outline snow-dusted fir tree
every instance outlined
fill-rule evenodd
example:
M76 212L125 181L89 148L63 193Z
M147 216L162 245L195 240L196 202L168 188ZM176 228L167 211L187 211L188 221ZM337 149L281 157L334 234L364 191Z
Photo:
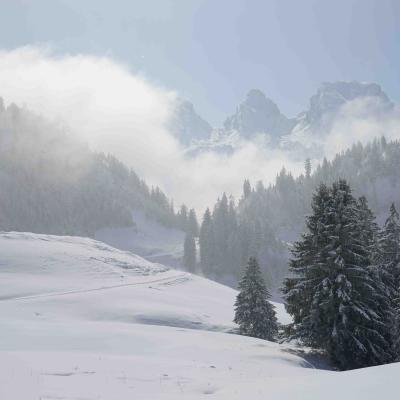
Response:
M369 263L368 267L371 277L378 288L380 293L377 297L377 302L381 305L377 308L387 311L381 313L381 320L384 324L384 328L381 332L388 344L391 350L391 355L388 360L393 360L396 358L395 341L397 341L398 329L398 324L396 316L396 305L394 301L397 295L397 290L394 290L395 286L393 271L382 262L383 254L380 248L380 232L373 213L369 208L366 198L363 196L357 200L357 207L359 222L360 237L362 245L367 252Z
M197 220L196 214L194 209L190 209L188 216L187 227L187 232L188 232L193 235L191 236L198 237L199 235L199 226Z
M235 307L235 316L234 320L239 326L240 334L268 340L274 340L278 330L276 315L273 305L268 300L270 296L256 258L252 257L249 260L243 276L239 283L239 293L236 300Z
M210 275L212 272L213 263L214 259L214 249L215 245L214 238L214 234L212 217L209 209L207 208L204 214L202 223L200 228L199 237L200 258L200 262L202 269L205 274Z
M394 312L394 316L392 322L393 351L397 359L400 359L400 217L393 202L389 211L389 215L379 235L379 252L381 263L381 274L388 290L391 301L391 305Z
M379 245L383 263L387 265L391 268L394 276L396 285L398 290L400 283L400 218L398 213L394 204L392 203L391 208L390 206L389 216L386 220L380 235Z
M321 184L318 188L313 196L312 206L312 214L306 218L307 231L302 234L302 239L294 243L292 251L293 256L289 268L292 275L284 281L283 292L286 298L286 308L289 314L293 315L294 334L294 338L301 338L307 345L319 347L322 340L318 326L318 322L312 314L311 309L313 305L313 295L315 288L315 284L321 275L321 271L320 261L326 257L326 252L322 251L328 246L329 238L326 231L329 223L329 215L327 211L331 201L331 196L330 191L326 185Z
M189 272L195 272L196 264L196 247L195 240L192 234L191 233L187 233L185 237L184 246L183 264Z
M370 265L378 263L379 246L378 239L379 233L379 229L378 225L375 220L375 216L369 207L367 200L365 196L361 196L357 201L356 205L359 218L359 223L358 228L360 232L360 239L368 254L370 261Z
M305 161L304 165L305 169L305 175L306 179L310 179L312 170L312 166L310 158L307 158Z
M312 346L324 349L339 368L348 369L384 363L392 360L392 355L387 322L387 315L392 311L382 283L371 270L372 258L368 238L374 238L373 218L366 218L367 204L362 205L354 199L347 181L339 180L331 188L321 185L313 199L313 215L307 219L308 232L294 246L290 269L293 275L285 281L284 286L288 312L293 315L295 336L299 337Z

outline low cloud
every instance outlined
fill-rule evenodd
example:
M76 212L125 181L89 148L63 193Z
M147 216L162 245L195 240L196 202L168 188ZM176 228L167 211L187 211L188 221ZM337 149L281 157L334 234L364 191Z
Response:
M347 149L354 143L358 142L365 144L378 137L384 136L389 140L400 139L400 111L398 105L388 110L388 105L379 98L375 97L366 97L351 101L343 105L339 111L329 132L325 137L323 143L324 155L329 158L333 157L338 153Z
M19 105L25 105L31 110L53 120L65 122L72 135L77 135L94 150L114 154L150 183L159 185L178 203L183 202L201 209L212 204L222 191L239 195L243 180L248 177L257 180L272 181L283 165L296 169L299 165L291 162L282 154L267 154L253 143L244 143L233 155L201 154L192 159L184 156L184 150L167 128L175 106L177 94L158 86L121 64L107 58L82 55L55 56L49 49L26 47L10 51L0 51L0 94L7 103L14 102Z
M178 203L184 202L201 210L212 204L223 191L239 196L244 178L249 178L253 181L262 180L266 183L272 182L281 168L285 167L296 175L303 171L303 160L292 160L288 152L281 150L268 150L256 143L245 142L232 154L201 153L193 158L185 156L184 150L167 128L177 101L177 94L159 86L122 64L107 58L84 55L54 55L48 48L26 47L8 51L0 51L0 94L7 103L14 102L19 105L25 105L31 110L53 120L62 121L67 125L70 132L89 144L93 150L114 154L133 169L150 184L159 185ZM324 153L329 156L346 148L357 140L364 142L383 132L390 138L399 137L397 129L399 118L395 111L391 120L360 116L359 103L343 110L342 115L325 140Z

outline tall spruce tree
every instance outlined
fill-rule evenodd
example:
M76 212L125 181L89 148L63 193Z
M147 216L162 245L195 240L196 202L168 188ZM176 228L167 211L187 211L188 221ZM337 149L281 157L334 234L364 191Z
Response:
M307 158L305 161L304 165L305 169L305 175L306 179L310 179L311 176L312 166L310 158Z
M187 206L183 204L177 214L177 218L179 222L181 229L186 232L188 227L188 211Z
M229 209L228 198L224 192L222 196L218 201L213 211L213 225L215 248L214 246L215 265L219 266L214 272L215 274L220 276L223 275L230 266L227 265L227 261L226 257L228 245L228 240L230 232L231 226L229 216Z
M400 282L400 218L395 206L393 202L390 208L389 215L386 221L381 232L379 241L380 247L380 254L381 254L383 263L388 265L392 270L395 279L395 283L398 289Z
M204 214L202 223L200 229L199 237L200 257L200 263L204 273L208 275L211 274L214 263L214 253L215 255L214 247L215 249L214 234L213 223L211 215L210 210L207 208Z
M389 215L379 235L379 252L381 264L381 275L382 275L391 300L391 305L393 309L393 315L391 329L393 340L393 351L397 360L400 359L400 217L393 202L389 211Z
M248 198L251 194L252 189L251 186L250 182L247 178L244 182L243 187L243 198Z
M191 233L187 233L185 237L184 245L184 249L183 264L189 272L195 272L196 266L196 247L195 240L192 234Z
M379 232L379 228L375 220L375 216L369 207L368 202L365 196L361 196L357 201L357 208L359 216L359 224L360 238L368 254L370 261L370 265L375 265L378 261L378 254L379 252L378 247L379 245L378 240Z
M299 242L295 243L290 268L293 276L285 280L283 289L286 299L288 312L294 316L294 336L302 339L311 346L324 349L339 368L348 369L380 364L392 360L391 344L389 338L387 322L387 314L391 312L390 304L382 283L371 271L371 254L367 239L374 237L373 217L364 217L369 212L365 203L361 208L360 203L355 200L346 181L342 180L334 183L331 188L321 185L314 196L312 206L313 213L306 221L307 231Z
M325 231L328 220L328 216L327 209L331 200L330 191L326 185L321 184L313 196L312 206L312 214L306 218L306 223L307 231L303 233L300 241L294 243L292 251L292 257L289 268L291 272L292 276L284 281L283 292L286 298L286 308L289 314L293 315L293 322L295 328L293 338L300 338L308 345L318 347L322 340L319 336L319 331L314 330L315 321L312 317L312 299L315 283L320 274L319 259L325 257L319 250L325 248L329 242Z
M390 346L391 351L391 355L388 360L394 360L396 351L394 344L397 339L398 330L395 310L397 306L393 300L397 293L394 293L395 282L394 281L394 276L391 269L382 264L382 253L380 249L380 233L378 225L375 221L375 217L373 213L369 208L367 200L364 195L357 200L357 209L359 217L359 225L360 237L362 245L366 251L369 260L368 267L370 274L375 284L379 289L377 296L377 301L380 305L379 308L386 311L381 313L381 320L383 324L381 332L387 342Z
M188 216L187 227L187 231L193 235L191 236L198 237L199 235L199 228L195 211L194 209L190 209Z
M270 295L263 278L257 261L253 256L249 260L243 276L239 284L239 293L236 300L235 307L235 316L234 320L239 326L240 334L268 340L274 340L278 329L276 315L273 305L268 301Z

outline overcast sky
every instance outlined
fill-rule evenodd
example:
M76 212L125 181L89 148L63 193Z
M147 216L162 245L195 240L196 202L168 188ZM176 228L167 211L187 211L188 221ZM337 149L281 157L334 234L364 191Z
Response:
M78 52L109 56L123 62L152 81L168 89L174 89L182 96L192 101L200 114L214 125L220 125L225 117L232 112L250 88L259 88L275 101L286 115L292 116L306 107L310 96L322 81L349 80L375 81L380 84L393 100L400 101L400 1L394 0L193 0L115 0L111 1L89 0L0 0L0 48L7 49L29 44L50 44L60 54Z

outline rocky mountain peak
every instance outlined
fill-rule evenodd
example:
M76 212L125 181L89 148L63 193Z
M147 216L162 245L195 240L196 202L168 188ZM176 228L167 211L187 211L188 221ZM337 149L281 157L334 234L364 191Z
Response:
M176 105L173 116L169 125L170 130L178 139L182 144L187 145L194 141L208 139L210 136L212 129L211 125L209 123L196 113L193 104L186 100L178 99Z
M382 104L391 107L392 105L388 97L378 84L374 83L367 83L355 81L348 82L344 81L339 81L337 82L327 82L322 84L315 95L311 96L309 110L307 113L307 118L309 123L318 123L321 119L323 115L335 113L343 105L347 102L360 98L371 97L375 97L379 99Z
M237 131L242 138L249 139L258 134L267 134L274 139L290 131L291 121L281 113L278 107L271 99L267 98L263 92L256 89L251 89L248 93L245 99L237 108L236 112L231 116L227 118L224 124L224 128L229 131Z

